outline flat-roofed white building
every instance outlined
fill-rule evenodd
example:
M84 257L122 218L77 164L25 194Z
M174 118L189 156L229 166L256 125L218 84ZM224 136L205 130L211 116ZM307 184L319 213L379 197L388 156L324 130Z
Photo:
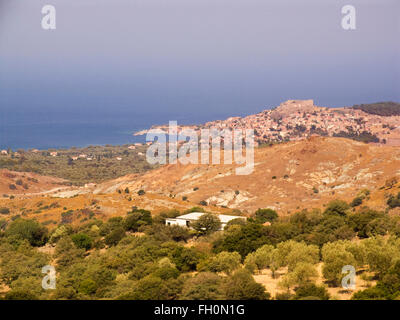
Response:
M194 212L179 216L175 218L167 218L166 221L166 225L177 225L186 227L190 227L190 224L198 220L201 216L205 214L204 212ZM227 223L232 220L237 219L242 219L246 220L246 217L240 216L236 216L219 214L215 214L215 216L217 216L221 222L221 226L220 230L223 230Z

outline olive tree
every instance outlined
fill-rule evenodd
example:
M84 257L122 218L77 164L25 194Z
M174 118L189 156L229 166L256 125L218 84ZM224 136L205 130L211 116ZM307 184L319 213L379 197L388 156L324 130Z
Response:
M192 227L202 235L210 234L211 233L217 231L221 228L221 222L217 216L213 214L209 213L206 213L200 217L199 218L199 219L192 224Z

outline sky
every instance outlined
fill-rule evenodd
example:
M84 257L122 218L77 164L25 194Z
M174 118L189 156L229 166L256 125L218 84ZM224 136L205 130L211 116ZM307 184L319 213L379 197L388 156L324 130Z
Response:
M156 119L188 119L192 122L217 119L221 117L250 114L275 106L288 99L314 99L316 105L334 107L381 101L400 101L400 1L396 0L267 0L20 0L0 0L0 116L9 121L36 121L44 114L53 119L102 119L108 121L115 118ZM356 30L344 30L341 25L341 7L351 3L356 9ZM51 3L56 9L56 30L41 29L42 7Z

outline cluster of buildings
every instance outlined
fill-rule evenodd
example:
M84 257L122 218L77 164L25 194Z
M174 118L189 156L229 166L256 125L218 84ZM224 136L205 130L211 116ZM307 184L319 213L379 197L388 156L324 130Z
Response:
M291 140L301 139L312 135L329 136L336 136L345 133L358 135L364 132L367 132L379 138L380 142L394 141L400 138L400 116L382 116L365 113L364 111L351 108L333 108L319 107L314 105L313 100L290 100L271 110L266 110L260 113L241 118L240 117L230 118L226 120L206 123L205 126L210 127L237 129L254 128L257 142L265 142Z
M315 106L313 100L289 100L270 110L265 110L259 113L243 117L231 117L225 120L219 120L206 123L200 126L180 127L179 130L183 130L186 128L194 129L199 132L203 128L213 128L221 130L225 129L236 130L254 129L256 142L260 143L264 143L303 139L313 135L324 136L356 136L366 132L379 139L379 143L386 143L394 145L400 145L400 116L381 116L367 113L361 110L348 107L344 108L331 108Z

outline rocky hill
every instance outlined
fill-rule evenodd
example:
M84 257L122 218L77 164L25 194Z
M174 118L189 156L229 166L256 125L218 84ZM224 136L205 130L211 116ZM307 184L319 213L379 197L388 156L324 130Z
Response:
M276 145L257 148L255 154L255 167L252 174L241 176L235 175L235 165L191 165L171 164L136 177L124 177L100 186L93 192L114 192L113 183L122 189L127 187L134 192L142 189L149 193L153 193L179 199L185 199L193 203L206 203L211 206L235 208L250 212L262 207L274 208L281 213L289 213L301 208L320 207L331 199L339 198L350 201L363 189L373 191L378 190L389 180L400 176L400 149L393 146L373 145L342 138L313 137L305 140L294 141ZM384 209L385 205L382 201L377 208Z

